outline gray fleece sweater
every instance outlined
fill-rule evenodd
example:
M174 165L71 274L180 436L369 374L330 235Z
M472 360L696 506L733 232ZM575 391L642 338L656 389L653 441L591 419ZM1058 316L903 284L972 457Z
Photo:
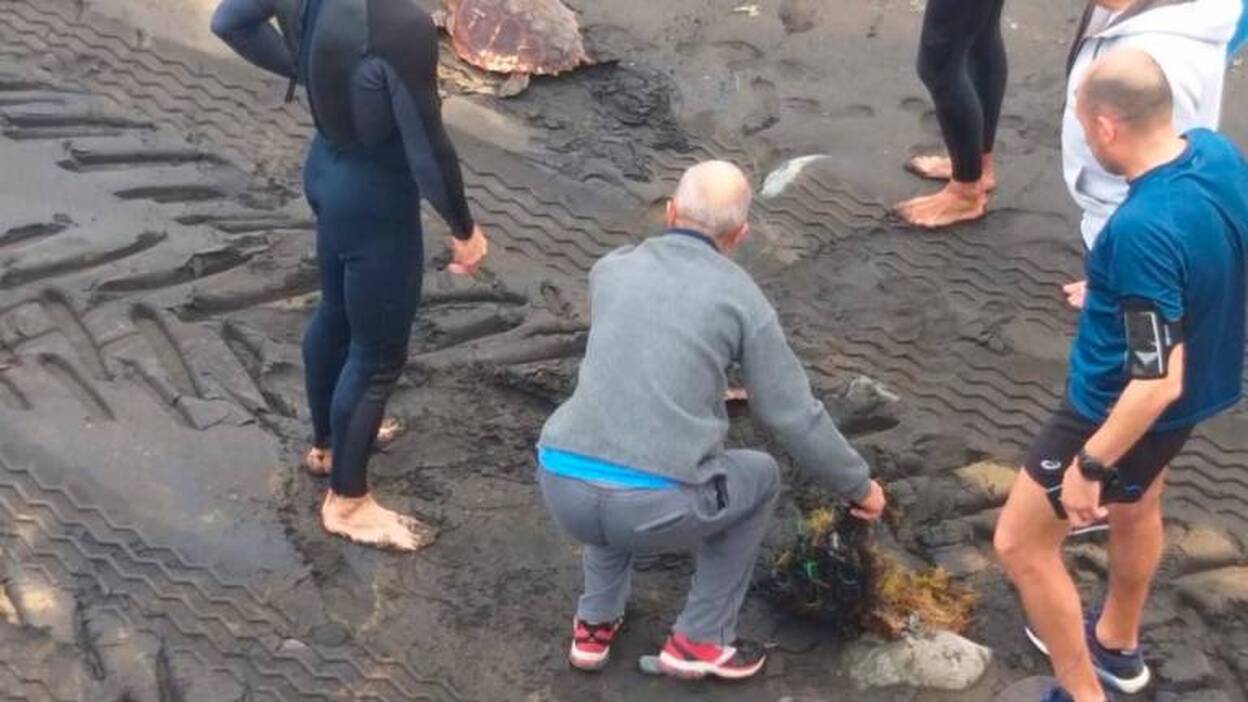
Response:
M775 310L750 275L702 239L671 233L616 251L601 259L590 273L591 330L575 393L546 422L540 444L696 485L713 477L701 469L706 459L722 451L729 424L723 397L727 386L726 369L735 362L741 365L754 417L769 429L805 472L817 478L836 494L854 502L865 498L869 485L869 467L838 431L822 403L813 396L807 376L787 342Z

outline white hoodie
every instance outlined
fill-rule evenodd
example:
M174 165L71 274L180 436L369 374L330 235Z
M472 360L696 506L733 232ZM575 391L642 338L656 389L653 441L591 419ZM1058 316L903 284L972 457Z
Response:
M1229 42L1244 11L1244 0L1138 0L1126 9L1115 14L1091 2L1070 58L1062 141L1064 176L1071 194L1084 213L1080 229L1089 250L1110 217L1127 196L1128 184L1123 178L1107 173L1093 157L1075 114L1075 93L1093 60L1112 49L1127 47L1146 51L1157 61L1166 75L1174 96L1174 121L1179 132L1201 127L1217 130L1219 124Z

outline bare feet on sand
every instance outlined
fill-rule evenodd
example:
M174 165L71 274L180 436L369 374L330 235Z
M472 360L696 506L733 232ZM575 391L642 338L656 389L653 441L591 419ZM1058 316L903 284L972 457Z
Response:
M946 155L916 155L906 162L906 170L922 178L931 180L950 181L953 177L953 170L951 158ZM980 184L986 192L994 191L997 186L994 161L991 154L984 154Z
M332 453L331 449L312 447L305 456L304 467L312 475L321 477L330 475L332 468ZM384 448L395 441L406 428L402 421L392 417L387 417L383 422L377 434L375 446L379 448Z
M379 428L376 439L376 447L383 448L394 442L402 433L405 429L403 422L396 418L392 417L387 417L383 421Z
M327 495L322 508L322 520L324 528L330 533L359 544L390 550L413 552L432 544L436 537L436 529L413 518L405 516L384 508L368 494L358 498L349 498L336 495L331 491Z
M1078 281L1063 286L1063 291L1066 296L1068 305L1075 309L1083 309L1086 297L1087 287L1086 281Z
M311 474L315 476L325 476L329 475L332 469L332 453L329 449L313 447L305 456L304 463L305 469Z
M988 196L977 183L967 184L950 181L945 188L935 194L918 197L900 204L897 213L909 224L920 227L933 229L982 218L986 213Z

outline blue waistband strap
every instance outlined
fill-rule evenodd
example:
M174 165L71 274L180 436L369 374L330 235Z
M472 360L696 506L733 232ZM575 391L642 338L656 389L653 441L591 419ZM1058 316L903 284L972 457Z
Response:
M680 483L665 477L573 453L551 449L538 446L538 460L543 469L552 474L574 479L606 483L620 487L656 490L676 488Z

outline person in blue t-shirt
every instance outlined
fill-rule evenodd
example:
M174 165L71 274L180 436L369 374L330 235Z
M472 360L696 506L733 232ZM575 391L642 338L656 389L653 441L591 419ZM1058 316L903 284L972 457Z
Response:
M1019 592L1032 627L1026 633L1050 658L1060 683L1048 699L1099 702L1108 698L1101 684L1132 695L1148 684L1151 675L1139 650L1139 629L1146 598L1163 551L1161 507L1165 468L1183 447L1196 425L1240 401L1245 337L1245 248L1248 244L1248 161L1226 138L1201 128L1180 136L1172 122L1172 93L1162 70L1147 53L1123 49L1103 56L1089 71L1077 94L1078 117L1095 157L1110 172L1124 176L1131 183L1127 199L1109 221L1087 259L1088 294L1071 352L1066 401L1034 442L998 524L994 545ZM1110 573L1107 599L1084 621L1075 585L1063 566L1059 548L1070 531L1106 519L1110 527Z

